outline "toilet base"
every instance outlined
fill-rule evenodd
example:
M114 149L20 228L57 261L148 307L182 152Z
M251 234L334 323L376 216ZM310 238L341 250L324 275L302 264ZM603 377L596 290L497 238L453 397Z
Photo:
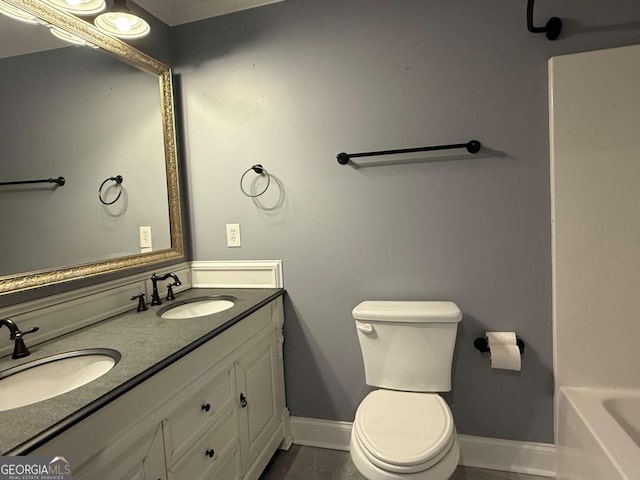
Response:
M350 444L350 455L353 462L357 469L363 476L369 480L446 480L450 479L458 464L460 453L458 442L456 438L445 456L436 464L425 470L416 473L402 474L383 470L370 462L361 450L361 448L354 436L356 434L352 430Z

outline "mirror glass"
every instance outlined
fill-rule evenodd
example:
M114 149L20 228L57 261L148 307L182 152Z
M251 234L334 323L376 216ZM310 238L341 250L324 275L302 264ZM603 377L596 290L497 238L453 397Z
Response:
M118 40L105 36L83 21L42 4L35 12L45 25L31 25L0 15L0 36L7 36L0 43L0 92L4 105L0 112L0 199L3 233L0 237L0 294L177 258L183 255L173 124L174 125L170 69ZM102 47L72 45L53 36L49 30L61 21L65 30ZM61 178L56 184L47 180Z

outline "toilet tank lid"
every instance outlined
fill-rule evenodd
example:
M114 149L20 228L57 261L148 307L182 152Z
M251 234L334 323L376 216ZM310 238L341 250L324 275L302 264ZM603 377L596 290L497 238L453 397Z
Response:
M459 308L455 303L448 301L364 301L356 306L352 312L354 318L358 320L412 323L456 323L460 321L462 317L462 313Z

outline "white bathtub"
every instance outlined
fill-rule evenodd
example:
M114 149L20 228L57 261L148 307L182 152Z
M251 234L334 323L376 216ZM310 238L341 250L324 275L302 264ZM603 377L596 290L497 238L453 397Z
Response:
M640 390L622 390L587 388L560 387L558 430L558 452L557 478L571 480L640 480Z

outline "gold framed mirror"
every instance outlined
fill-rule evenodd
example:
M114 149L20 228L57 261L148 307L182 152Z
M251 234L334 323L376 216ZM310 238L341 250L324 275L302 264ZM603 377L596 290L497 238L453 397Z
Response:
M5 4L15 7L37 18L39 23L49 28L55 27L83 40L92 46L98 47L108 53L125 63L157 78L159 106L157 123L158 138L162 138L163 145L157 147L164 156L164 170L162 178L166 180L166 204L162 208L169 217L163 221L168 225L166 245L161 242L161 249L144 253L137 253L114 246L114 251L94 259L90 256L80 256L80 261L66 260L64 264L24 269L30 271L0 271L0 295L4 295L63 282L152 265L182 258L184 253L177 153L176 149L175 120L171 68L148 55L113 37L106 35L84 20L61 11L39 0L3 0ZM87 202L84 197L75 201L79 206ZM16 257L14 252L4 251L6 257ZM76 236L77 232L65 231L63 235ZM96 189L102 177L97 180L91 177ZM3 162L19 161L7 157ZM135 157L127 160L134 163ZM145 202L139 200L140 207ZM19 201L25 201L23 196ZM90 261L83 260L90 257Z

